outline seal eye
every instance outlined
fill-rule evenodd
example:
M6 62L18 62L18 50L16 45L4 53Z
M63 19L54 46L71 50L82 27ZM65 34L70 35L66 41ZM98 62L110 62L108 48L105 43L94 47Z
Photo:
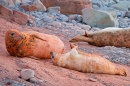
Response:
M14 36L15 33L13 32L12 31L11 36Z

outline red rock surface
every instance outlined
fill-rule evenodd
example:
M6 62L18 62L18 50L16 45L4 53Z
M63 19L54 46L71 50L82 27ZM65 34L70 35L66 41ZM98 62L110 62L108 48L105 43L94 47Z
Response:
M70 39L70 37L68 35L67 37L61 34L57 30L57 34L54 34L55 30L53 30L49 32L49 30L44 28L22 27L19 25L15 23L11 23L5 20L0 18L0 57L0 83L3 83L7 81L6 79L11 80L13 80L24 83L25 84L28 86L34 86L34 84L30 83L19 78L20 72L16 70L27 68L33 69L35 72L35 77L40 78L38 79L44 80L44 82L40 84L36 84L36 86L130 86L130 66L128 66L116 64L118 67L122 67L126 69L127 69L128 76L127 77L115 75L99 74L88 73L84 73L72 70L59 67L56 66L51 63L53 62L49 59L47 60L43 59L41 60L37 60L30 58L26 57L22 58L14 57L9 55L5 47L4 36L6 31L11 28L15 28L20 30L23 31L33 30L35 31L42 32L50 34L57 35L65 44L65 52L68 52L70 49L68 39ZM90 47L88 48L95 47L96 46L92 46L85 43L78 43L79 47L82 46L85 48ZM98 81L95 82L89 81L89 78L92 78ZM8 85L3 85L6 86Z
M28 15L22 12L15 10L13 12L13 21L14 21L19 24L24 25L27 23L28 19Z
M36 11L37 9L37 7L33 5L21 5L21 9L22 8L26 11Z
M0 13L4 19L9 20L7 21L12 21L13 13L13 11L1 5L0 6Z
M45 7L49 8L47 7L60 6L61 7L61 11L60 9L61 13L68 14L81 14L81 10L84 8L92 8L92 6L90 0L41 0L41 1L45 6Z

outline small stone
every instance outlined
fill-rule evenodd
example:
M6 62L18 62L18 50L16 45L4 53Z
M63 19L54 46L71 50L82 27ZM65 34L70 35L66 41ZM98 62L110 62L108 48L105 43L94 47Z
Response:
M77 16L76 20L80 22L82 22L83 19L81 15L77 15Z
M32 3L32 1L30 0L21 0L21 4L25 4Z
M54 27L59 27L57 28L61 27L61 23L59 22L54 21L52 24Z
M128 11L125 13L125 17L126 17L130 18L130 11Z
M29 24L33 24L34 21L30 19L28 20Z
M99 10L100 8L96 5L91 6L94 8L92 9L96 9Z
M93 78L88 78L88 80L93 82L97 82L97 80Z
M80 25L81 28L85 30L90 30L91 27L88 25Z
M32 78L30 78L30 82L35 83L42 83L44 81L39 79L38 79L34 77Z
M69 20L76 20L77 16L78 15L69 15Z
M46 7L44 6L40 0L34 0L33 5L36 6L39 11L46 11Z
M54 6L56 7L50 7L46 10L51 13L57 12L55 13L60 13L60 7L58 6Z
M44 16L43 20L46 22L52 22L54 20L48 16Z
M130 6L129 4L128 9L130 12Z
M22 79L27 80L34 77L34 71L31 69L23 69L22 68L21 73L20 75Z
M72 20L72 24L74 24L74 25L78 23L74 20Z
M68 22L67 21L69 20L67 16L63 15L60 16L60 17L62 21Z

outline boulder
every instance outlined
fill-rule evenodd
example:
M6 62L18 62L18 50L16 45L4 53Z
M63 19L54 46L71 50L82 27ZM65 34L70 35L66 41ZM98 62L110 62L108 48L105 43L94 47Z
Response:
M34 0L33 5L36 6L39 11L46 11L46 7L44 6L40 0Z
M21 2L21 0L12 0L15 5L22 3Z
M92 8L92 4L91 4L90 0L41 0L41 1L47 8L50 7L56 6L60 6L61 10L61 13L66 14L81 14L81 10L84 8Z
M130 1L119 1L118 3L111 6L112 7L118 10L124 11L128 11L128 8L130 4Z
M114 12L99 11L94 9L86 8L82 10L83 22L93 27L105 28L108 27L118 27L118 23L116 15L116 12L114 15Z
M7 21L12 21L13 11L1 5L0 6L0 13L4 19L9 20Z
M22 8L26 11L37 11L37 7L33 5L23 5L25 4L21 5L21 9Z
M15 10L13 12L13 21L14 21L19 24L24 25L28 22L29 16L26 14L22 12Z
M55 13L60 13L60 7L58 6L54 6L56 7L50 7L46 10L51 13L57 12Z
M15 7L14 2L11 0L3 0L6 6L11 7Z

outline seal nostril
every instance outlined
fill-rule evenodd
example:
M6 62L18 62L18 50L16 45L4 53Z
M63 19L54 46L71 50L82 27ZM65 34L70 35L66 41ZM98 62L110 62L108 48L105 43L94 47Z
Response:
M51 58L54 58L54 52L50 52Z
M11 36L14 36L15 33L13 32L12 31Z

